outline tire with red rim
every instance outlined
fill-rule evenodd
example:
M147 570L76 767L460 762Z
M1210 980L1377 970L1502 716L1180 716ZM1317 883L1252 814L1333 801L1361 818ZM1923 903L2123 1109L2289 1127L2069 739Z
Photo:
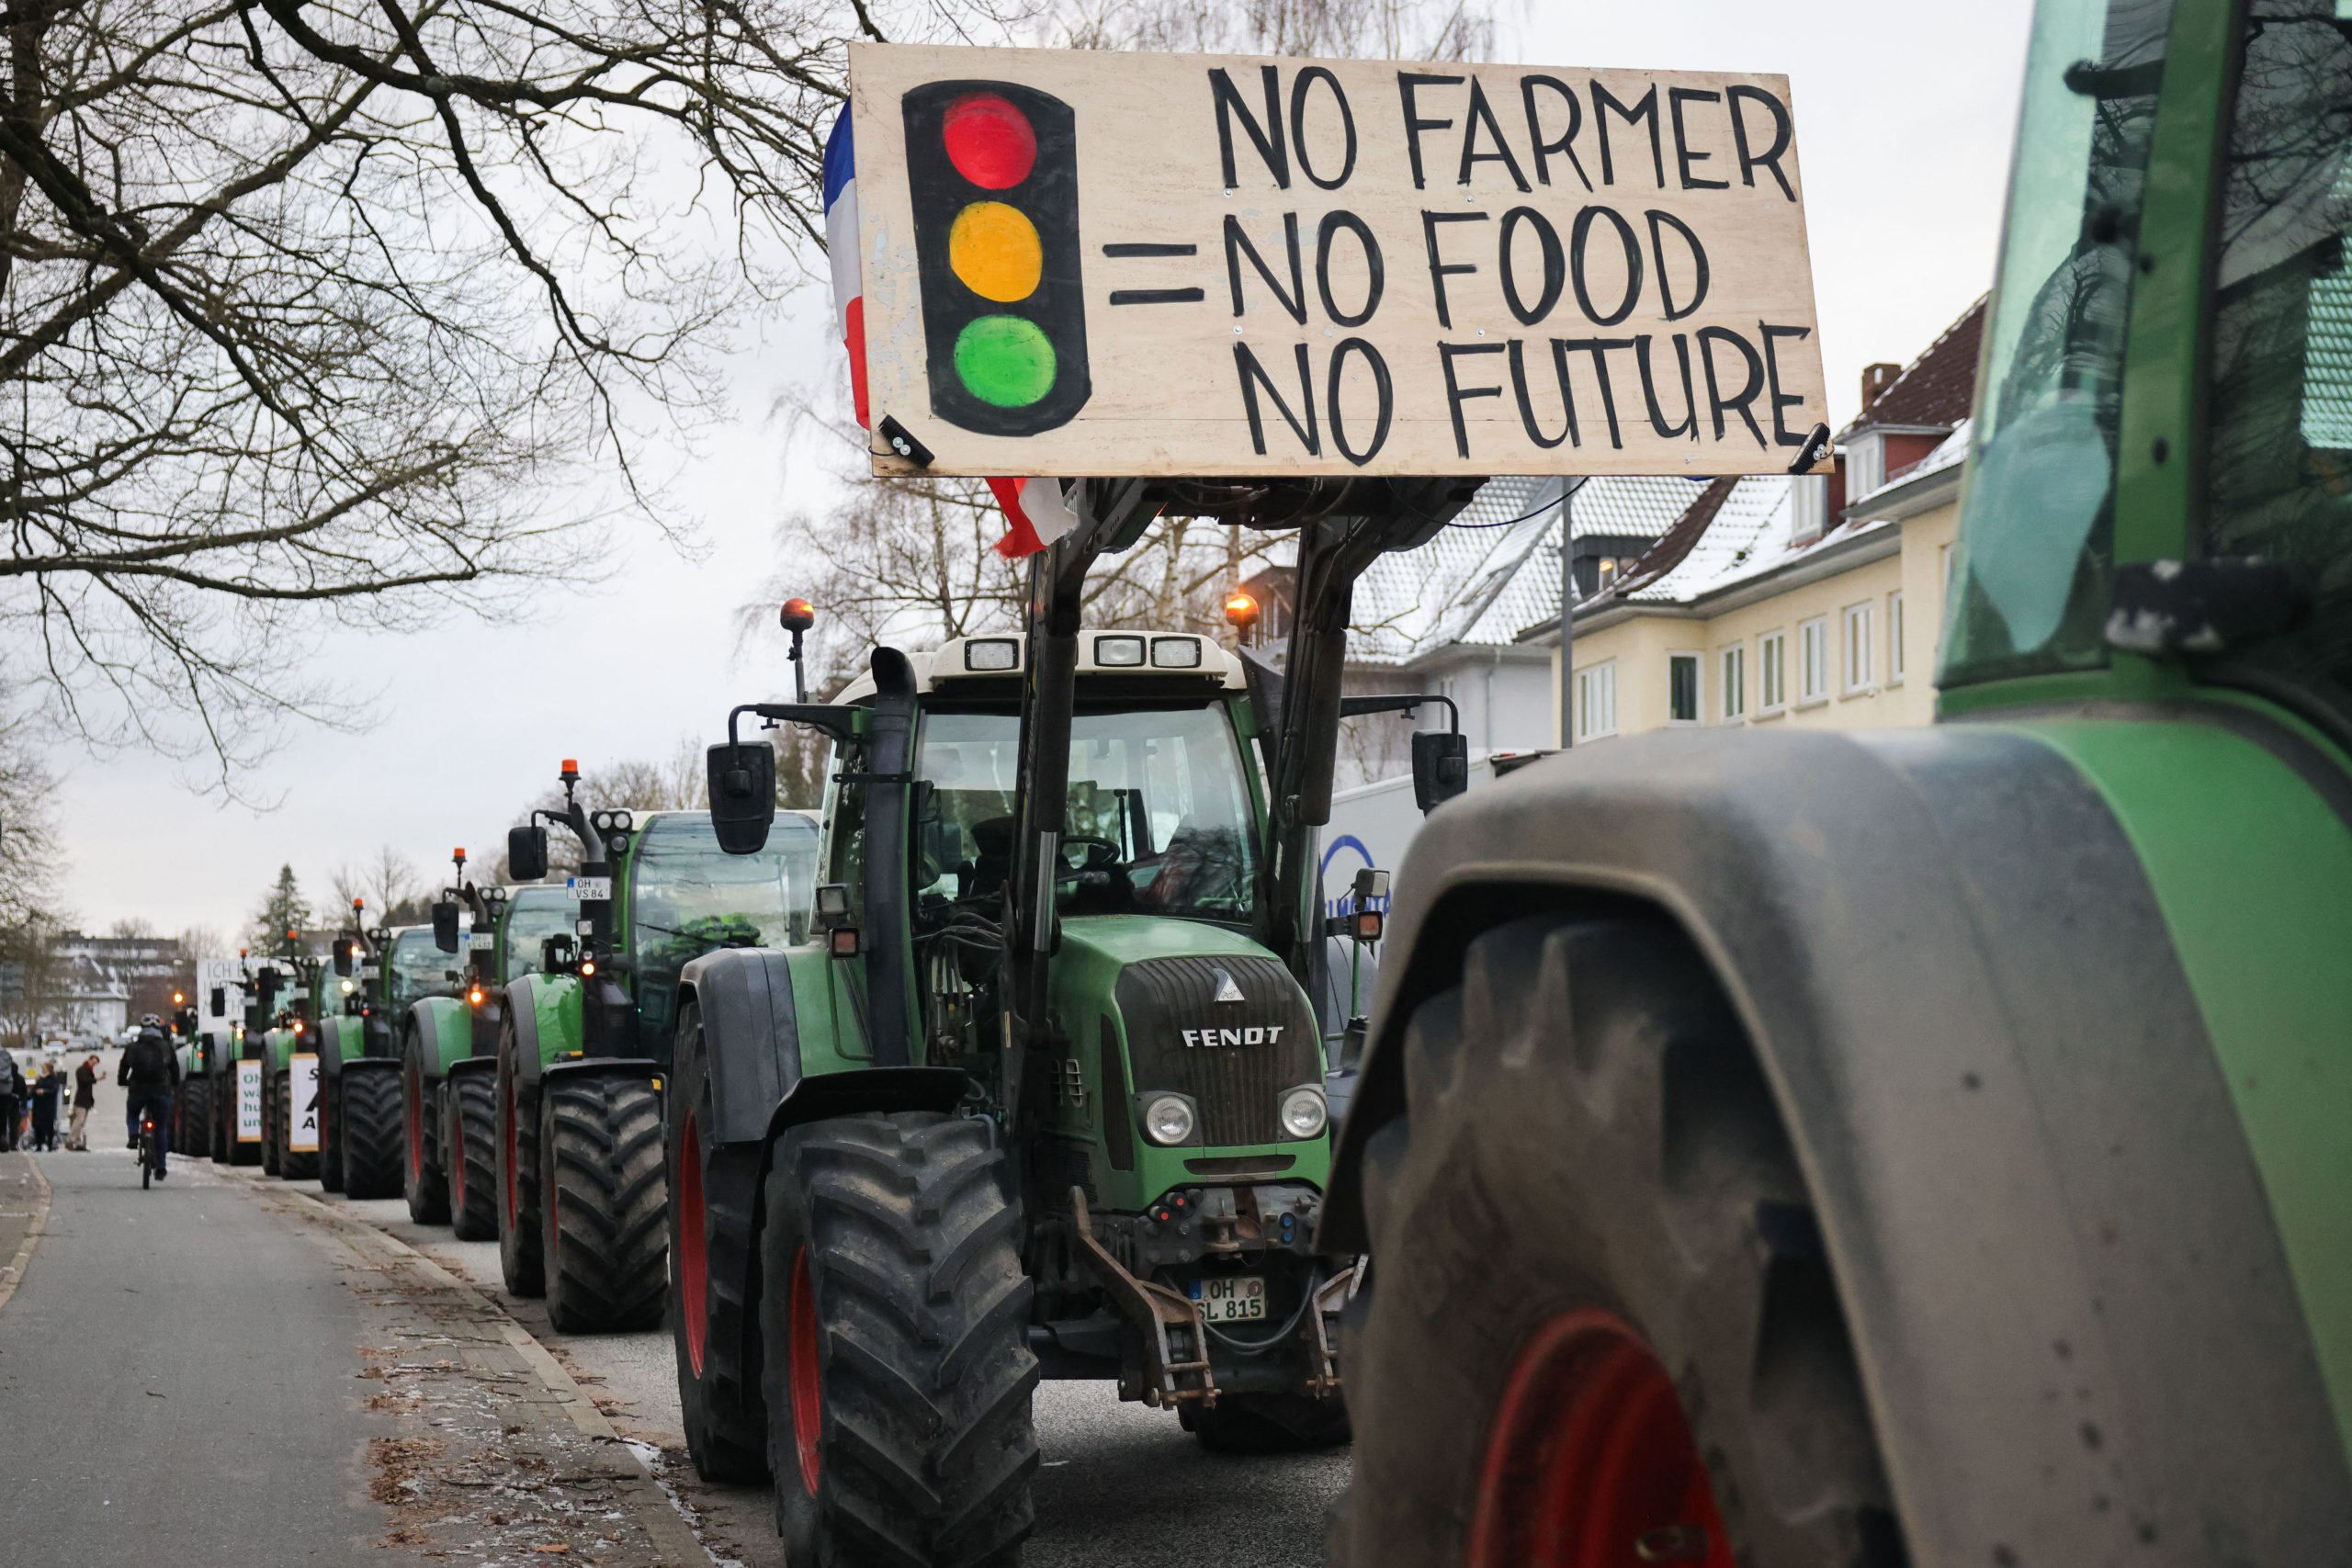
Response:
M346 1063L341 1075L336 1146L343 1166L345 1195L354 1200L377 1200L396 1197L401 1192L402 1138L401 1082L393 1064L384 1058L364 1058L359 1062Z
M503 1020L495 1079L497 1200L496 1222L504 1289L516 1296L536 1297L545 1292L538 1191L540 1172L538 1103L535 1088L522 1082L518 1064L518 1043L510 1020Z
M259 1157L264 1175L274 1177L278 1174L280 1162L278 1109L284 1079L265 1079L262 1100L262 1131Z
M478 1069L451 1075L447 1080L447 1114L444 1135L450 1181L449 1198L453 1235L461 1241L488 1241L496 1239L498 1218L496 1088L493 1073Z
M1758 1062L1708 967L1676 927L1659 919L1533 915L1482 934L1468 946L1461 985L1419 1005L1404 1034L1406 1109L1368 1141L1362 1180L1374 1247L1367 1285L1348 1310L1341 1361L1357 1436L1351 1489L1332 1532L1332 1562L1353 1568L1634 1568L1654 1562L1726 1568L1895 1568L1906 1559L1842 1312L1805 1186Z
M542 1270L548 1319L564 1334L639 1332L659 1326L665 1306L667 1263L666 1175L661 1096L650 1078L625 1074L586 1074L575 1071L546 1077L541 1088L541 1158Z
M1035 1522L1030 1488L1039 1461L1030 1405L1039 1372L1024 1337L1032 1288L1019 1260L1019 1211L1003 1191L1002 1159L983 1122L924 1112L836 1118L789 1130L777 1140L763 1197L760 1303L768 1454L787 1561L813 1565L888 1563L948 1568L1010 1562Z
M752 1252L752 1213L761 1145L711 1146L704 1132L713 1124L700 1007L688 1002L680 1010L670 1100L668 1137L670 1248L669 1314L688 1452L700 1477L711 1483L750 1484L767 1480L767 1415L761 1391L756 1260Z
M276 1173L283 1179L300 1181L313 1179L318 1176L319 1156L316 1151L296 1152L290 1145L296 1112L293 1104L292 1075L290 1071L278 1077L273 1097L277 1156Z
M405 1141L403 1166L403 1192L413 1223L435 1225L449 1223L449 1197L447 1173L443 1167L438 1119L433 1112L433 1087L424 1071L424 1043L417 1032L411 1030L404 1043L401 1076Z

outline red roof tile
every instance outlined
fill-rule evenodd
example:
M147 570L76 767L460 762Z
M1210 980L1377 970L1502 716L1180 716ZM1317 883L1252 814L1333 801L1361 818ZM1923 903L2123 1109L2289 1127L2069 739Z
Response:
M1982 297L1869 404L1839 437L1873 426L1921 426L1950 430L1970 414L1987 300Z

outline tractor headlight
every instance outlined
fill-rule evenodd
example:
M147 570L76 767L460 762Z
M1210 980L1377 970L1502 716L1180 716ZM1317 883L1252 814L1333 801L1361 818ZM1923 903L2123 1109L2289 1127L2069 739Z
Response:
M1165 1146L1182 1145L1193 1137L1197 1123L1193 1108L1185 1097L1174 1093L1153 1096L1146 1103L1142 1118L1145 1134L1153 1143Z
M1286 1133L1295 1139L1311 1139L1322 1134L1328 1125L1328 1111L1324 1093L1318 1087L1302 1086L1287 1092L1281 1101L1280 1119Z

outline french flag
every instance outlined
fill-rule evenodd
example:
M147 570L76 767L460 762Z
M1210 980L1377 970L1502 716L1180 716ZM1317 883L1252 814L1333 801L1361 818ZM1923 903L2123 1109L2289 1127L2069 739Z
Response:
M834 310L844 337L849 360L855 417L860 428L870 428L863 310L859 209L855 179L850 107L845 103L827 142L822 164L823 198Z
M834 310L848 353L855 418L860 428L871 429L864 323L860 226L850 106L845 103L827 141L823 163L823 198ZM1058 482L1048 479L990 478L987 481L1012 525L994 548L1004 557L1016 559L1041 551L1075 525L1076 518L1065 504Z

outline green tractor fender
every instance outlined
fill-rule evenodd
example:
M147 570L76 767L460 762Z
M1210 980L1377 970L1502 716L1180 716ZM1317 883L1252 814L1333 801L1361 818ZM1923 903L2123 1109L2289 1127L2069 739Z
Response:
M2339 1538L2352 1492L2319 1354L2331 1321L2300 1301L2279 1220L2148 871L2107 795L2055 745L2018 730L1948 724L1928 731L1645 734L1553 757L1431 816L1402 867L1363 1075L1338 1146L1319 1246L1337 1254L1368 1247L1366 1149L1386 1127L1419 1136L1431 1108L1408 1105L1408 1027L1419 1007L1462 984L1471 942L1528 915L1670 920L1714 975L1747 1037L1812 1200L1811 1220L1775 1241L1762 1212L1743 1222L1776 1260L1783 1243L1826 1259L1913 1562L1984 1561L2030 1498L2050 1561L2106 1561L2134 1520L2202 1521L2207 1536L2247 1544ZM1487 1137L1496 1159L1540 1168L1552 1156L1499 1127ZM1643 1168L1601 1203L1643 1201L1660 1178ZM1498 1184L1544 1179L1492 1163ZM1672 1096L1670 1057L1647 1093Z
M723 949L697 957L680 973L680 1009L700 1008L706 1041L724 1043L705 1050L705 1077L711 1104L710 1142L724 1145L766 1142L789 1126L830 1116L911 1110L952 1111L963 1097L969 1080L961 1068L867 1066L811 1046L830 1038L830 1031L812 1031L810 1040L803 1039L801 996L821 993L822 979L801 972L832 961L813 950Z
M533 974L518 977L506 987L506 1004L517 1046L515 1068L521 1082L535 1088L549 1064L580 1050L583 1033L581 986L573 976Z
M290 1060L303 1042L292 1029L271 1029L264 1036L262 1059L264 1063L266 1077L273 1080L287 1069Z
M339 1081L345 1064L360 1057L362 1051L362 1020L350 1016L334 1016L322 1020L319 1027L319 1037L314 1047L319 1055L322 1076L331 1082Z
M430 996L412 1005L406 1025L411 1037L419 1043L423 1071L429 1084L441 1080L453 1064L472 1055L472 1023L468 1004L460 998Z

